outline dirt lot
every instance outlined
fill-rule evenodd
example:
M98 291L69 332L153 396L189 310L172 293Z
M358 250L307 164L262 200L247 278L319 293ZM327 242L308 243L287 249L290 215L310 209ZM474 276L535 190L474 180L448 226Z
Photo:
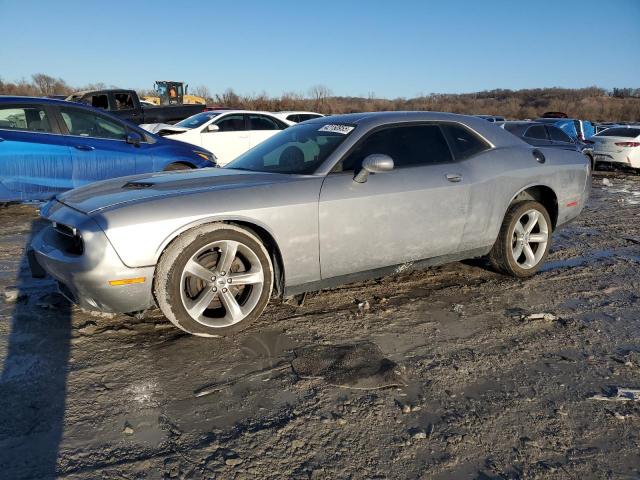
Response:
M6 293L0 304L0 468L1 478L282 478L584 479L589 478L640 479L640 402L594 400L592 395L612 396L618 387L640 388L640 176L615 172L596 174L591 202L578 221L557 232L549 262L536 278L523 282L492 273L482 261L465 262L308 295L301 306L280 303L270 306L260 322L233 339L205 339L189 336L170 326L157 311L142 320L124 316L98 317L79 311L58 296L50 281L30 279L22 256L32 230L39 227L34 206L17 206L0 209L0 290Z

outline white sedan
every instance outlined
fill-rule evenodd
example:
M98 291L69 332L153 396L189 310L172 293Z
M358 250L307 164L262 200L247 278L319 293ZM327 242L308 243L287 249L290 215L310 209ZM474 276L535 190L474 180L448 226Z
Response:
M596 162L606 162L621 163L636 169L640 169L640 127L611 127L589 138L589 142L593 142L593 151Z
M151 132L170 138L202 147L214 154L218 165L223 166L248 150L292 124L291 122L284 121L267 112L239 110L213 110L199 113L173 125L159 124L148 124L140 126Z
M272 114L277 117L288 122L294 123L299 123L304 121L313 119L323 117L324 115L314 112L302 111L282 111L280 112L273 112Z

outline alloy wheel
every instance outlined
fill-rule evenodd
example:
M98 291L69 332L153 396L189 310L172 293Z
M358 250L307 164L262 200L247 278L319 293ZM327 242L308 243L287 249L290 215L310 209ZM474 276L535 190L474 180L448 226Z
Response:
M525 269L531 269L537 266L545 253L549 239L549 226L544 216L538 211L534 209L530 209L521 215L520 218L516 221L512 236L511 253L513 258L520 268Z
M264 286L264 273L258 257L253 250L241 242L230 240L222 240L207 244L190 257L182 271L180 295L184 308L192 319L208 327L221 328L237 324L250 314L259 302Z

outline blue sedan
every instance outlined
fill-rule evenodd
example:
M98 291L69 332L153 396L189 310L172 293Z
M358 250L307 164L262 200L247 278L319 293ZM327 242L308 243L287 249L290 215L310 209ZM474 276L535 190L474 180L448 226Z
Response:
M104 112L84 105L52 99L21 97L0 97L0 202L47 200L58 193L100 180L129 175L170 170L210 167L216 165L213 154L201 148L154 135Z

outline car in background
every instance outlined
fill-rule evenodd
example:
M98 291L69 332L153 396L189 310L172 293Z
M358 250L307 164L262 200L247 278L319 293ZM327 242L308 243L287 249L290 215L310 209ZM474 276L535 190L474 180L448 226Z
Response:
M170 124L179 121L206 109L206 105L198 104L158 105L148 102L143 102L139 97L136 91L123 89L105 89L76 92L65 99L69 101L82 103L111 112L113 115L136 124L157 123L161 122Z
M565 119L570 117L566 114L567 113L556 111L549 111L551 112L546 112L541 115L541 118L556 118L558 119L563 118Z
M123 313L142 312L156 305L175 326L193 334L208 337L230 335L255 322L273 296L287 296L394 273L400 269L419 268L486 255L499 272L519 278L532 277L546 260L555 230L578 216L586 204L591 184L591 171L583 155L567 150L534 148L500 128L476 117L433 112L377 112L332 116L304 122L281 131L223 168L164 175L144 175L109 181L62 194L40 210L47 225L33 238L29 255L35 272L41 267L59 282L61 293L87 309Z
M576 151L584 154L590 161L593 169L595 165L594 158L590 144L584 142L580 142L572 138L557 126L539 121L509 121L497 123L498 125L533 146L540 147L558 148L568 150Z
M282 120L267 112L239 110L211 110L194 115L173 125L159 124L141 125L147 130L162 136L201 147L213 153L219 166L223 166L248 150L254 147L277 133L290 126L288 122Z
M482 118L488 121L493 123L495 122L506 121L505 117L501 116L487 115L474 115L475 117Z
M626 127L626 125L616 123L612 122L604 122L602 123L594 124L595 134L597 134L609 128L616 127Z
M281 119L294 124L313 119L323 117L324 115L315 112L301 111L282 111L278 112L272 112L273 115Z
M100 180L134 174L214 166L214 156L206 150L159 137L104 112L84 105L52 99L0 96L0 202L45 200L61 192Z
M595 128L591 122L586 120L568 119L546 118L539 118L534 121L556 126L562 130L575 140L583 142L590 137L595 134Z
M640 171L640 126L636 127L630 126L617 126L608 128L593 136L589 140L594 143L592 145L595 161L600 162L612 163L625 165Z

